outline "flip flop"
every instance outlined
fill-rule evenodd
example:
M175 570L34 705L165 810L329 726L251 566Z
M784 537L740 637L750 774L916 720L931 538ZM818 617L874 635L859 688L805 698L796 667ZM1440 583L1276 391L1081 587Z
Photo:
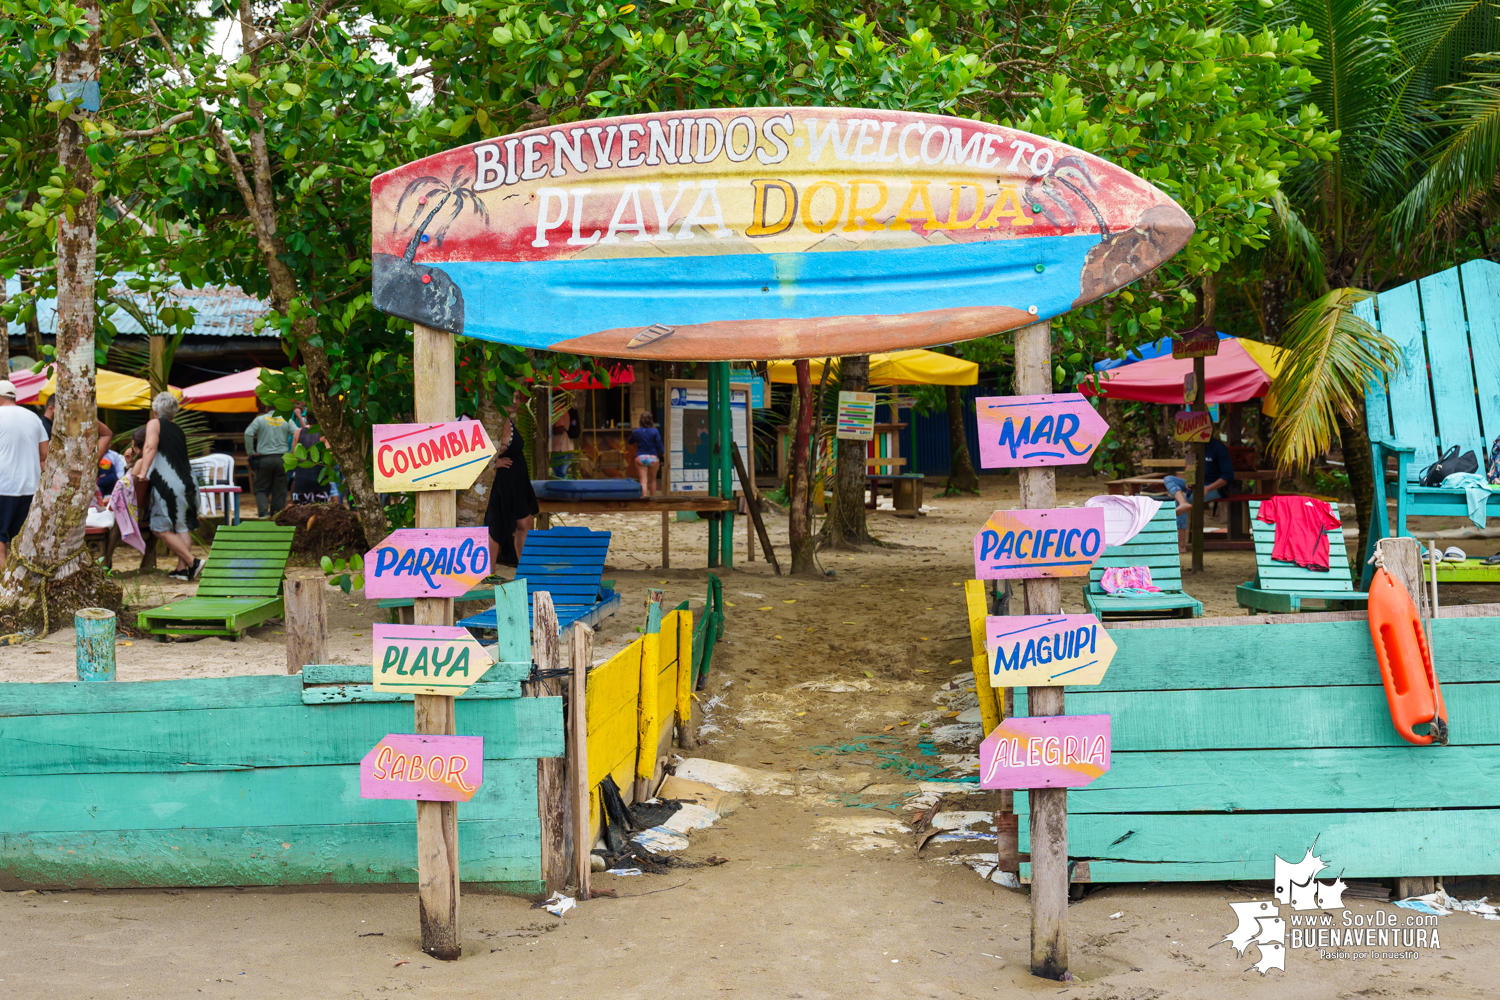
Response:
M1467 561L1467 556L1465 552L1456 546L1450 546L1442 553L1442 561L1446 562L1461 563Z
M1484 565L1500 565L1500 553L1497 553L1486 558L1482 561Z

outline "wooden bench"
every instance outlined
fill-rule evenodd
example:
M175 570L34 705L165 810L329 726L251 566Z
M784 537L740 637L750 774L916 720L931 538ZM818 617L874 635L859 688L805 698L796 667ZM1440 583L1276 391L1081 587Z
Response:
M1175 505L1167 501L1137 535L1123 545L1107 547L1090 572L1088 583L1084 587L1084 599L1087 610L1105 620L1175 617L1194 617L1202 613L1202 603L1182 591L1181 560L1177 535ZM1116 597L1105 592L1099 583L1105 568L1143 565L1150 568L1153 582L1163 593Z
M867 475L866 479L870 495L865 505L867 510L877 510L879 490L882 486L890 488L896 517L915 518L923 504L923 495L922 488L925 477L917 473Z
M1368 596L1354 589L1342 529L1329 529L1329 572L1313 571L1286 561L1276 561L1271 558L1276 526L1257 520L1261 500L1249 502L1256 556L1257 578L1236 587L1237 602L1252 614L1260 612L1279 614L1299 612L1304 601L1321 602L1326 610L1352 610L1366 607ZM1338 506L1334 502L1330 507L1334 517L1338 518Z

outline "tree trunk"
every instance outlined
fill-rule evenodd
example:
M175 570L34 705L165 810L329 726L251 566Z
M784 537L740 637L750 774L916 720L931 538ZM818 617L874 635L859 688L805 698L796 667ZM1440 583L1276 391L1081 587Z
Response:
M122 593L97 571L84 541L86 515L96 488L96 426L94 335L98 197L79 113L61 122L58 138L58 165L66 186L84 195L79 203L58 219L57 244L56 351L56 410L49 454L26 523L10 549L10 558L0 579L0 606L14 625L30 625L45 631L66 624L77 607L97 604L119 610ZM83 45L69 44L57 54L56 79L62 84L99 80L99 6L97 0L83 0L81 7L92 30ZM58 583L76 575L80 578L59 589Z
M815 541L811 531L809 444L814 410L809 363L806 359L796 361L798 406L794 440L791 458L791 488L788 531L792 556L791 575L815 575L814 547Z
M34 363L43 360L42 344L40 331L34 301L30 309L31 316L24 322L26 335L28 355ZM20 277L20 288L23 296L28 296L33 292L35 284L34 279L28 275L23 273ZM29 195L26 204L28 208L31 204L31 199Z
M865 498L868 448L864 440L837 440L836 477L834 495L834 508L827 520L829 535L834 547L856 547L861 543L871 541L866 518ZM868 391L869 355L857 355L841 358L841 390L852 392Z
M1374 468L1362 399L1358 403L1361 409L1353 423L1346 420L1342 414L1336 415L1344 461L1355 501L1356 522L1362 537L1368 532L1374 504L1375 484L1374 476L1385 472ZM1350 558L1357 563L1364 549L1364 545L1351 545L1349 549ZM1356 565L1353 570L1357 578L1360 574L1362 567Z
M0 332L0 378L8 379L10 372L9 333L7 324ZM0 306L4 305L8 298L4 278L0 275Z
M942 495L951 496L963 492L978 493L978 481L967 446L967 440L965 432L963 402L957 386L945 386L945 391L950 449L950 473Z

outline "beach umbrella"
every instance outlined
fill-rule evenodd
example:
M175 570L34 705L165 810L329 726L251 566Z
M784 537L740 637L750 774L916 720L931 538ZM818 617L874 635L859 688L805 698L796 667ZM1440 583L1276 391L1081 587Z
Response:
M956 357L927 350L915 349L870 355L870 385L977 385L979 364ZM795 361L769 361L767 370L773 383L796 384ZM814 383L819 382L822 376L823 358L810 359L811 378Z
M96 406L102 409L137 410L149 409L153 396L150 385L146 380L101 369L96 372ZM18 390L17 403L44 405L56 389L56 380L41 373L13 372L10 379ZM182 392L174 386L169 389L180 398Z
M1173 338L1168 336L1146 344L1130 348L1123 359L1107 359L1095 363L1092 368L1097 371L1109 370L1170 354L1172 353ZM1233 338L1219 331L1218 337L1221 341Z
M1204 358L1205 382L1205 402L1210 403L1239 403L1265 396L1282 363L1282 348L1252 340L1221 336L1219 354ZM1193 359L1173 359L1169 353L1100 372L1081 385L1080 390L1086 395L1178 406L1183 405L1183 377L1193 371Z
M256 391L263 371L278 372L273 370L258 367L207 381L182 390L183 408L216 413L257 413Z

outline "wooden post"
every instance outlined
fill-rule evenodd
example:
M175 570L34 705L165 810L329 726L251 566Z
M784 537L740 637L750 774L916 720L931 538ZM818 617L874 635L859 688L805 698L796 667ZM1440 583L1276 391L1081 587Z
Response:
M1069 979L1067 909L1070 880L1068 866L1066 789L1029 789L1031 881L1031 974L1055 980ZM1050 323L1042 322L1017 331L1015 342L1015 390L1018 395L1039 395L1053 392ZM1055 473L1052 467L1022 468L1018 474L1022 509L1050 508L1056 505ZM1028 579L1023 583L1025 615L1059 614L1061 610L1060 582L1055 579ZM1028 690L1028 713L1032 716L1064 715L1064 687L1033 687Z
M286 579L284 591L284 618L287 635L286 671L288 675L300 673L303 667L309 664L320 664L328 662L327 645L327 607L325 585L322 575L300 574Z
M1204 520L1206 501L1206 443L1196 442L1193 446L1195 469L1195 482L1192 488L1192 506L1189 523L1191 550L1191 568L1193 572L1202 572L1204 568ZM1215 321L1216 287L1214 274L1206 271L1202 280L1202 306L1203 324L1211 329ZM1192 410L1206 413L1206 359L1198 356L1194 359L1195 393Z
M115 652L116 630L116 616L114 612L103 608L81 608L75 614L76 662L77 677L81 681L116 681L116 661Z
M539 758L537 762L537 794L541 831L541 872L549 892L562 891L569 882L569 868L572 861L569 817L571 801L568 790L567 762L565 758ZM539 590L532 595L532 658L537 670L545 672L557 669L562 662L558 624L551 593ZM544 676L529 685L529 695L538 697L562 696L568 686L560 676Z
M732 448L732 454L734 467L745 486L745 495L749 519L760 539L761 546L767 561L771 564L776 575L781 576L782 572L770 541L767 529L764 524L757 491L752 480L749 476L737 448Z
M581 901L590 899L592 831L590 817L589 770L587 744L587 675L591 664L593 632L587 625L576 623L571 630L568 652L572 672L569 705L569 719L568 762L573 811L573 832L579 894Z
M720 410L718 392L719 372L717 363L707 363L706 368L709 451L708 495L718 497L729 491L721 491L720 480L720 457L721 437L720 424L727 416ZM721 515L707 515L708 543L707 565L711 569L720 566L720 557L718 524L712 517Z
M662 521L662 560L661 569L670 569L670 520L671 514L664 510L661 515Z
M418 875L419 908L423 951L441 960L457 960L462 953L458 917L460 893L456 803L417 801ZM415 415L417 422L440 423L455 418L454 335L416 324L413 351ZM456 735L455 699L443 696L414 695L416 734ZM456 497L453 490L416 492L416 524L417 528L456 527ZM453 599L416 598L413 609L413 622L418 625L453 625Z
M730 456L737 453L733 435L733 418L732 393L730 387L731 371L730 362L715 362L719 371L718 386L719 396L718 401L721 414L719 428L721 445L716 455L723 498L732 499L734 495L734 478ZM723 568L733 569L733 529L735 513L731 510L720 513L721 520L710 528L717 527L720 534L720 549Z

